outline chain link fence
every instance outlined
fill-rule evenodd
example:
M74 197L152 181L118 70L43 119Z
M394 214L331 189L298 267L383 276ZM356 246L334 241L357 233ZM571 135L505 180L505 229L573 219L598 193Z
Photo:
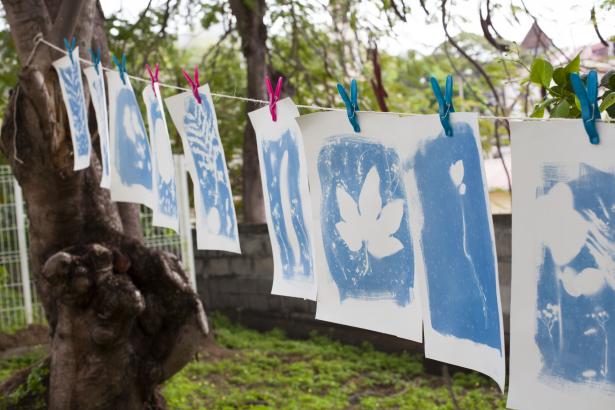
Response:
M28 259L28 225L21 190L8 165L1 165L0 170L0 332L12 332L33 323L43 323L44 314L36 293L33 279L30 275ZM180 217L180 232L152 226L152 210L141 206L141 221L147 246L168 251L177 255L189 275L192 285L196 287L195 281L194 260L187 181L187 175L182 155L175 155L176 179Z

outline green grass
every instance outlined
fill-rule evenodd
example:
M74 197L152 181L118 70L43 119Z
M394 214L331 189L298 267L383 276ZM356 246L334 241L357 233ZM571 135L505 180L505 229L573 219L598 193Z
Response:
M308 340L290 340L279 330L260 333L229 322L226 318L213 315L216 345L204 352L198 361L193 361L164 386L163 393L172 409L344 409L349 408L372 409L454 409L450 396L444 379L424 373L421 356L416 354L388 354L376 351L368 344L358 347L349 346L315 334ZM505 398L490 380L476 373L458 373L453 376L453 389L461 409L505 409Z
M215 342L207 346L200 355L164 385L163 393L171 409L349 409L410 409L425 410L454 408L445 382L442 378L425 373L420 354L389 354L376 351L368 344L357 347L345 345L314 333L308 340L290 340L279 330L263 333L251 330L233 323L223 316L213 315ZM457 373L451 378L460 409L505 409L505 398L489 379L476 373ZM39 360L42 352L34 352L20 358L0 360L0 382L12 372Z

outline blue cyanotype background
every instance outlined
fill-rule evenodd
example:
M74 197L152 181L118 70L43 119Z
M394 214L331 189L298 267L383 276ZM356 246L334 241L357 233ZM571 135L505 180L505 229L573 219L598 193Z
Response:
M309 277L313 277L313 260L310 237L306 225L302 202L310 198L301 198L300 177L302 171L296 137L287 129L278 140L262 140L261 151L265 173L264 177L266 182L270 213L275 229L275 234L280 250L280 258L282 263L283 275L286 279L302 276L303 280ZM287 227L293 230L298 243L293 244L290 238L291 233L287 231ZM290 215L291 221L285 221L285 214ZM287 198L282 198L283 192L287 193ZM285 206L289 205L290 209L284 210ZM280 186L285 182L285 187Z
M116 141L114 149L116 167L122 184L127 186L134 185L140 185L148 190L152 190L152 166L149 146L145 129L138 104L134 93L131 89L122 87L119 92L116 105L116 123L111 126L116 126Z
M91 92L92 98L96 100L96 106L101 107L101 109L106 109L106 101L104 89L105 88L103 76L102 71L96 75L96 79L92 82L93 88ZM101 147L102 167L103 178L108 177L110 172L109 155L109 146L108 135L103 136L99 135ZM108 128L108 124L98 124L99 128L104 127Z
M615 364L615 288L615 223L615 174L597 169L586 164L581 164L578 178L569 179L562 168L556 164L548 164L543 167L543 186L537 191L537 198L548 196L556 184L564 184L573 194L573 210L591 226L573 258L566 265L557 266L550 247L545 245L543 249L543 259L539 273L535 339L543 359L543 374L573 382L590 382L607 383L615 390L615 373L612 368ZM585 278L593 282L598 274L604 277L603 285L598 289L590 290L585 282L568 284L581 292L573 295L568 292L560 276L562 271L570 268L579 275L585 269L597 268ZM563 225L573 221L562 220ZM574 238L564 237L568 242Z
M200 106L194 97L187 98L186 111L184 117L184 124L187 138L196 170L199 188L206 215L210 215L214 207L218 211L220 225L218 230L210 233L223 236L236 240L236 219L230 184L226 170L224 154L216 124L213 110L205 94L200 94L201 102ZM208 229L212 229L212 226L208 225Z
M73 138L76 145L74 148L75 156L82 157L89 157L90 153L90 144L87 117L87 113L85 107L85 102L81 79L80 70L78 63L71 63L69 67L59 69L60 77L64 85L68 98L67 113L71 118L74 129L70 130L74 133Z
M173 175L167 182L162 178L160 171L164 165L160 161L172 161L172 158L160 158L160 153L164 149L156 145L157 150L160 150L155 158L156 164L157 204L158 211L166 216L177 220L178 214L176 188L175 180ZM157 135L158 131L166 129L162 108L158 99L154 97L150 102L149 110L152 123L151 125L152 143L157 144L169 143L166 135ZM166 164L166 166L173 168L173 164Z
M341 300L351 297L366 300L394 299L399 306L410 304L412 297L411 289L414 285L414 255L408 220L408 210L405 188L400 172L400 162L397 152L367 138L350 135L331 137L321 149L318 158L318 170L322 194L321 198L321 221L322 239L329 269L339 291ZM367 175L373 167L377 170L380 181L380 193L383 208L393 200L403 200L403 212L399 226L392 236L404 245L402 249L386 257L376 258L368 250L368 239L378 239L378 232L371 232L371 238L363 236L361 248L354 253L341 236L335 225L342 221L336 192L337 188L343 188L357 204Z
M453 137L447 137L442 134L430 140L418 151L411 164L415 172L424 221L421 239L427 280L431 325L439 333L469 340L501 350L500 318L497 294L496 271L490 225L491 216L486 202L481 169L481 159L472 128L466 123L453 124ZM465 191L462 195L450 175L451 167L459 161L463 164L463 181Z

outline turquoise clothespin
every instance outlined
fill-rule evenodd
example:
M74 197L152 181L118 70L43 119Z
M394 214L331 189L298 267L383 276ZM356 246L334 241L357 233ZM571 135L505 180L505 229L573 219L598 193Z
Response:
M127 55L123 54L122 55L121 63L113 53L112 55L112 59L116 66L117 66L120 76L121 79L124 85L126 84L125 78L126 68L126 56Z
M598 87L597 72L593 70L588 73L586 81L587 85L586 87L585 85L577 73L571 73L570 76L572 86L581 106L581 112L584 126L590 140L591 144L599 144L599 136L595 123L596 119L600 119L600 113L597 101Z
M357 111L359 112L357 83L355 79L351 80L350 93L350 99L344 86L339 83L337 84L337 88L340 95L346 107L348 118L355 132L360 132L360 124L359 126Z
M99 70L99 66L101 61L101 52L100 47L98 47L96 52L94 52L92 48L89 48L89 54L90 54L93 66L95 69L97 74L100 74Z
M76 38L72 36L72 39L70 43L67 38L64 38L64 44L67 50L67 53L70 58L72 64L74 64L73 53L73 51L76 45Z
M453 87L453 80L452 75L448 75L446 79L445 92L443 97L438 81L432 76L430 80L432 88L438 103L439 108L438 109L440 120L445 132L445 136L452 137L453 135L453 131L450 122L450 113L456 112L455 111L452 101Z

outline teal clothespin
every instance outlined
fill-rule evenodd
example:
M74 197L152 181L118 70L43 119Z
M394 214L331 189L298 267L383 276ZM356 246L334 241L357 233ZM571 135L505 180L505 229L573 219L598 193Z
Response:
M74 64L73 53L74 48L75 50L76 44L76 38L72 36L72 40L69 42L67 38L64 38L64 44L67 50L67 53L70 58L72 64Z
M93 66L95 69L97 74L100 74L99 70L99 66L101 62L101 52L100 47L98 47L96 52L94 52L92 48L89 48L89 54L90 54Z
M596 119L600 119L600 113L597 101L598 87L597 72L593 70L588 73L586 80L586 87L585 85L577 73L571 73L570 76L572 86L581 106L581 112L584 126L590 140L591 144L599 144L599 136L595 123Z
M445 92L443 97L438 81L432 76L430 80L432 88L438 103L438 110L441 123L445 131L445 135L449 137L453 137L453 130L450 121L450 113L456 112L455 111L452 101L453 87L453 80L452 75L448 75L446 79Z
M125 85L126 83L125 79L126 67L126 55L122 53L121 63L113 53L112 55L112 59L115 64L117 67L123 84Z
M344 86L339 83L337 84L337 88L340 95L346 107L348 118L355 132L360 132L360 124L359 126L357 111L359 112L357 83L355 79L351 80L350 93L350 99Z

